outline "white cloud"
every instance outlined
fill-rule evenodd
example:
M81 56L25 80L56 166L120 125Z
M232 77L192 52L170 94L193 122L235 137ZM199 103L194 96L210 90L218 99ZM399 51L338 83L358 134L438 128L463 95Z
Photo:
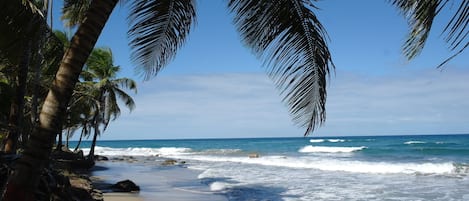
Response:
M104 134L103 139L127 139L131 138L146 139L160 138L251 137L282 136L300 137L303 131L292 124L287 111L272 83L264 74L217 74L211 75L162 76L139 86L139 93L135 98L138 107L130 115L124 114L116 121L111 123L109 130ZM327 115L326 125L317 131L315 135L364 135L399 134L456 133L469 132L469 85L465 84L469 77L469 72L461 70L442 72L431 69L402 75L375 77L357 75L352 73L338 72L338 76L332 79L332 84L328 90Z

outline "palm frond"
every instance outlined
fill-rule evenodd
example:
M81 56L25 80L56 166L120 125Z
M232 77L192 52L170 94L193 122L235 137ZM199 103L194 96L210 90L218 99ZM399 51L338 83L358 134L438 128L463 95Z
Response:
M95 48L91 53L86 63L85 70L92 74L93 75L95 79L114 78L119 70L120 70L120 67L116 66L114 66L114 62L112 52L109 48Z
M407 19L410 29L409 35L403 46L403 52L409 61L419 55L424 47L433 24L433 22L443 8L452 5L449 0L389 0L394 6L398 8L403 16ZM467 26L469 22L469 0L461 0L458 8L451 19L441 33L446 34L445 41L449 45L449 49L456 52L437 67L440 67L456 56L463 52L468 45L467 37L469 33Z
M132 97L129 95L124 91L122 89L116 88L113 92L115 93L120 100L124 102L125 105L131 112L134 108L135 110L136 105Z
M467 27L469 23L469 0L462 0L456 12L453 16L450 21L444 29L443 32L447 32L447 36L445 38L446 42L450 44L450 48L451 50L455 50L457 48L462 45L467 46L468 42L466 40L466 44L464 44L464 40L467 38L469 31Z
M306 128L305 136L307 135L324 122L326 115L325 107L326 97L326 83L330 72L330 68L334 68L326 41L327 35L325 30L312 10L317 8L308 0L279 0L275 1L259 0L230 0L228 6L235 15L234 21L244 41L258 57L262 58L267 66L268 75L273 79L283 95L283 101L289 105L290 112L295 123Z
M83 22L86 15L87 10L88 10L91 4L91 0L64 0L64 4L62 10L62 14L61 18L64 22L64 26L73 28L75 27Z
M137 93L137 85L135 81L131 79L127 78L118 78L113 80L113 83L115 83L121 87L122 88L128 89L134 91L132 92ZM118 88L117 86L116 88Z
M194 0L137 0L132 5L128 19L130 26L128 33L130 40L130 46L132 49L131 57L133 62L137 65L137 68L146 79L156 75L168 62L174 58L177 51L185 41L195 20Z
M30 1L6 0L2 0L0 3L0 24L0 54L6 57L11 63L16 64L21 56L26 43L33 39L37 39L39 35L44 33L39 31L41 26L43 27L47 27L45 19L40 10Z
M406 57L410 60L420 54L424 46L430 32L435 17L439 11L439 6L442 0L391 0L393 5L400 9L401 14L407 19L409 25L410 31L406 41L403 46L403 52Z

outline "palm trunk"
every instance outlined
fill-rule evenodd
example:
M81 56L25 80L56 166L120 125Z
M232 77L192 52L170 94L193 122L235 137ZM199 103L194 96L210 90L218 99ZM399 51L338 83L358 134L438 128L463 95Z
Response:
M93 161L94 161L94 152L96 144L97 138L97 137L99 134L99 127L97 126L95 126L94 130L94 134L92 143L90 149L90 151L88 155L88 160Z
M34 192L38 185L42 168L48 163L54 139L60 128L66 110L66 106L70 99L75 85L78 79L84 65L113 9L117 5L117 0L93 0L84 20L72 39L70 48L66 52L46 98L39 117L39 123L35 128L30 138L22 156L16 163L14 172L9 181L4 197L4 201L30 201L34 200Z
M71 133L71 129L69 127L67 130L66 141L65 147L66 147L68 151L69 148L69 140L71 136L70 137Z
M79 140L74 150L74 152L78 151L79 148L81 144L84 133L83 130L80 136Z

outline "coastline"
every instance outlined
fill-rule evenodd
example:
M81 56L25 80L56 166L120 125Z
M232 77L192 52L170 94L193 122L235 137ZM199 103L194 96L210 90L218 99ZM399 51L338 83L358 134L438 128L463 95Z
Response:
M104 201L121 201L125 200L136 201L162 201L166 200L177 201L227 201L225 195L213 193L207 185L201 183L197 177L200 173L199 171L187 168L180 165L172 165L168 166L162 165L161 161L138 160L119 160L97 161L96 166L91 173L92 177L104 183L112 184L122 180L129 179L133 181L140 186L140 192L120 193L103 191Z

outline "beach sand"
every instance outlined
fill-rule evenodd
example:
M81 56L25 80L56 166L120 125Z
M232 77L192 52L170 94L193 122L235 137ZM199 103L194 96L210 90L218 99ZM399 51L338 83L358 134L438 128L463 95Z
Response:
M93 171L93 176L98 177L108 183L114 183L121 180L130 179L140 186L141 191L137 193L104 193L104 201L119 201L123 200L138 201L228 201L225 196L211 192L208 186L201 183L197 177L200 172L190 169L178 166L173 166L165 167L155 163L146 164L140 163L116 162L107 161L109 162L97 162L97 171Z
M144 199L137 194L133 193L104 193L104 200L107 201L144 201Z

